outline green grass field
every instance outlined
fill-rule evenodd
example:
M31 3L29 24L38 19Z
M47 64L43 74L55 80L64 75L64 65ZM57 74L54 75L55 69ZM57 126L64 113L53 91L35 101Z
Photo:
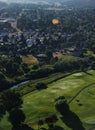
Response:
M75 73L67 77L61 79L48 85L48 88L44 90L38 91L37 90L27 94L23 96L23 102L24 100L23 107L24 108L22 108L25 113L26 117L26 121L25 122L36 129L37 129L37 122L39 119L40 118L44 119L44 118L53 113L56 113L59 119L59 120L57 123L57 125L63 126L64 130L72 130L66 126L61 120L60 117L61 115L57 112L56 111L54 105L54 99L58 96L64 95L67 99L68 102L75 96L77 92L78 92L83 88L88 85L90 85L89 86L79 93L70 104L70 107L71 111L75 112L80 119L82 121L85 128L87 130L90 128L91 128L95 127L95 87L94 83L92 86L91 84L95 82L95 71L91 70L90 70L86 73L83 72ZM0 130L6 130L6 128L9 130L11 130L11 126L6 119L6 117L4 117L2 121L0 123ZM95 130L95 129L91 129L94 130ZM82 105L79 105L80 104Z

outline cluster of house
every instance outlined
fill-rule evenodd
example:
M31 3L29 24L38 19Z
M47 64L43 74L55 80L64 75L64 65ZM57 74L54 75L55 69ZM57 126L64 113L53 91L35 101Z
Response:
M10 46L14 45L18 50L16 51L27 49L28 51L28 48L34 46L38 48L40 50L39 47L42 48L47 48L51 49L50 48L55 52L59 52L63 54L73 55L76 56L80 56L80 55L84 50L85 49L81 46L76 48L76 46L69 46L69 40L67 40L71 37L72 33L68 34L67 35L64 31L64 33L60 31L56 32L58 33L54 32L52 34L52 30L51 32L42 31L41 32L38 28L33 30L31 29L27 31L28 30L20 31L21 30L17 28L17 20L12 18L9 18L5 19L1 18L0 21L0 25L4 28L0 28L0 46L6 45L10 45ZM63 44L67 46L66 47L61 49L61 48L56 47L55 49L52 45L48 44L49 42L50 44L50 40L52 41L53 39L53 42L60 42L60 37L65 37L66 39L65 43L63 40ZM83 32L83 27L81 26L79 26L78 30L76 31L78 31L82 30ZM6 26L9 22L10 26L8 25L6 28L5 24ZM43 53L44 53L44 49L41 49ZM38 50L39 54L41 54L41 51L39 51ZM44 43L48 42L47 43L47 44ZM11 29L10 27L11 25ZM57 43L59 44L61 43Z

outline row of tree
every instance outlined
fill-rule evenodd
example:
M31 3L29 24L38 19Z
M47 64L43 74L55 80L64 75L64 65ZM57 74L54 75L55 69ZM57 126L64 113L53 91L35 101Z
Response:
M14 91L8 90L6 91L1 94L0 95L0 121L6 113L7 112L9 116L8 119L9 121L12 125L12 130L27 130L25 129L29 130L33 130L32 128L28 127L28 125L24 123L25 119L26 118L24 113L21 108L23 103L22 99L19 93L18 93Z
M25 125L25 120L26 118L24 112L22 111L22 107L23 101L20 94L15 91L9 90L6 91L0 94L0 121L6 113L7 112L9 116L8 115L8 120L12 125L12 130L34 130L34 129L30 127L26 124ZM85 130L85 129L82 124L81 120L79 118L75 113L70 110L69 104L64 96L60 96L55 99L55 107L56 109L61 115L62 116L61 119L63 122L65 124L70 128L73 130ZM53 115L48 116L43 119L39 119L38 124L38 130L64 130L63 128L55 125L55 124L58 120L57 116L55 115L57 114L53 114ZM48 125L48 129L44 128L43 125L44 123Z

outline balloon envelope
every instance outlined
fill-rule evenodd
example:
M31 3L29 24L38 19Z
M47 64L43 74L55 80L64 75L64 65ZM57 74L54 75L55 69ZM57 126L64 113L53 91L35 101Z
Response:
M52 23L55 25L59 24L59 20L58 19L54 19L53 18Z

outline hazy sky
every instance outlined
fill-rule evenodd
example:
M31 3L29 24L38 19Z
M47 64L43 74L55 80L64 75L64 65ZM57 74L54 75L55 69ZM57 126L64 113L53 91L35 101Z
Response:
M12 1L13 2L13 1L27 1L27 0L0 0L0 1L4 1L4 2L6 1L9 2ZM30 1L48 1L48 0L30 0ZM54 2L55 0L53 0ZM52 2L52 0L51 1ZM29 0L28 0L29 1ZM49 0L50 1L50 0ZM63 0L64 1L64 0ZM66 1L66 0L65 1Z

